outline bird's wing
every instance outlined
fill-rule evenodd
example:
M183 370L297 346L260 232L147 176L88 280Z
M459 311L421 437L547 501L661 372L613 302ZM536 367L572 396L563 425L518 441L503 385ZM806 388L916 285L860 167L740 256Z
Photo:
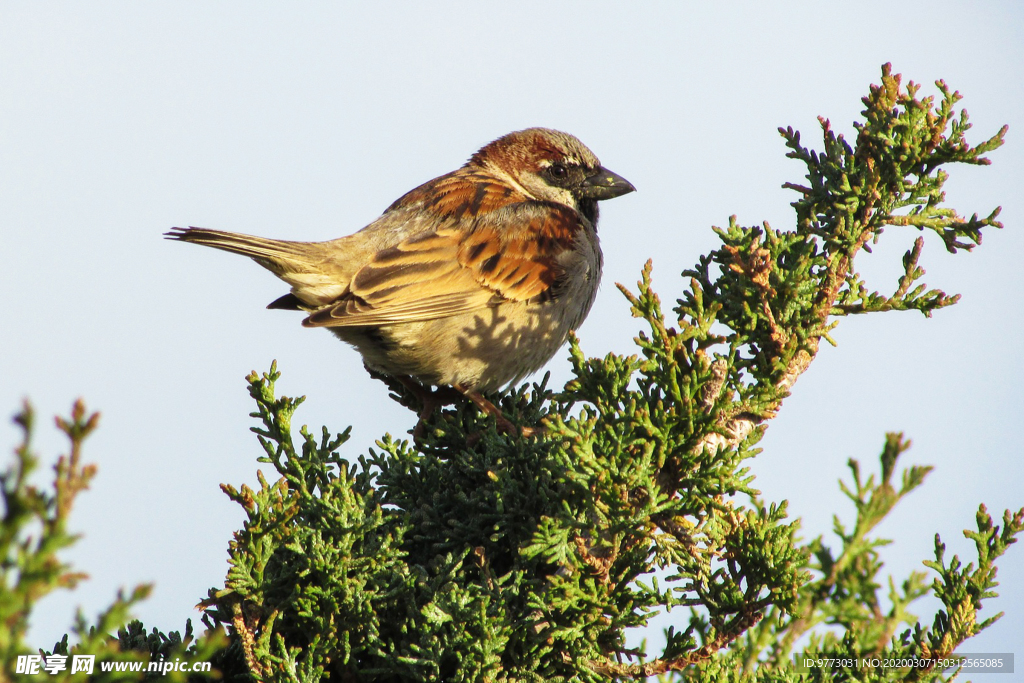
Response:
M455 171L433 179L410 191L398 199L385 211L385 215L406 210L417 210L436 218L459 220L486 214L510 205L528 201L528 197L507 183L497 178L485 169L463 167Z
M583 228L579 214L570 208L559 204L528 201L507 205L493 211L449 217L436 231L411 237L377 253L370 262L354 274L348 292L336 302L312 313L303 324L307 326L371 326L436 319L482 309L506 301L522 301L549 296L560 273L559 255L572 248L577 232Z

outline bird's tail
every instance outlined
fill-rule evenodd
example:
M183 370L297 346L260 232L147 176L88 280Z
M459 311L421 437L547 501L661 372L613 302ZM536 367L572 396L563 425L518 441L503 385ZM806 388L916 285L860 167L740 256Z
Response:
M271 303L270 308L293 308L314 309L333 300L347 289L347 285L337 268L324 263L323 247L318 243L298 242L278 240L203 228L190 227L186 228L174 228L165 234L166 238L203 245L250 257L292 286L292 293Z
M286 241L195 227L183 228L175 228L164 234L169 239L178 240L203 245L251 257L275 271L285 264L296 264L310 261L310 247L308 243ZM275 269L271 264L278 266Z

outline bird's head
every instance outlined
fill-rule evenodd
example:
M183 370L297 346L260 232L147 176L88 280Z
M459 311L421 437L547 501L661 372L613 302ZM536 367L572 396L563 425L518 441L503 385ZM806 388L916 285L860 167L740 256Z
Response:
M467 165L482 167L518 186L530 197L540 201L548 201L570 206L592 221L597 222L597 201L618 197L636 189L629 181L603 167L594 153L573 135L547 128L530 128L508 134L486 145L471 158Z

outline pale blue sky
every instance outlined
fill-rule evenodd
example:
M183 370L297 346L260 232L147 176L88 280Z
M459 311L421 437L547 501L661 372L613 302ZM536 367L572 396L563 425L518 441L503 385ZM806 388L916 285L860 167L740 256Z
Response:
M928 88L940 76L965 95L976 143L1009 122L1008 145L992 154L994 166L953 168L947 196L956 209L982 213L1002 203L1005 231L989 231L977 252L952 258L931 238L923 258L928 284L964 294L962 302L930 319L897 313L840 321L837 349L825 348L771 427L753 467L767 501L787 500L810 536L830 532L832 513L853 519L835 484L852 456L872 472L886 430L904 430L915 444L905 461L937 465L927 484L878 531L897 541L882 554L897 579L922 566L938 530L953 552L973 556L961 533L982 501L996 514L1024 504L1024 461L1015 427L1022 420L1022 309L1018 298L1024 184L1024 10L1019 2L824 2L412 4L347 7L337 3L0 3L0 286L1 412L12 415L27 395L44 417L66 410L78 395L104 415L85 452L100 474L77 508L72 525L86 535L67 556L92 579L43 603L33 619L33 642L48 648L70 626L75 604L92 617L123 586L155 581L155 594L135 611L149 627L180 629L208 588L224 581L226 544L243 515L217 488L221 482L254 484L257 455L243 375L279 359L284 393L309 396L296 420L335 429L356 425L345 455L363 453L385 430L402 437L416 420L364 374L358 355L323 331L302 329L299 315L262 308L286 290L273 277L246 259L160 239L171 226L195 225L290 239L327 239L356 231L414 185L457 167L482 144L511 130L544 125L574 133L639 192L603 205L601 231L606 257L604 286L581 335L586 353L629 352L637 327L613 282L633 283L650 256L661 298L672 301L683 286L679 273L716 243L710 228L737 214L741 223L792 227L791 193L779 186L802 178L802 166L788 159L777 126L793 125L818 147L817 115L847 134L883 61ZM1004 620L962 650L970 652L1012 651L1024 629L1024 548L1013 548L1000 566L1001 596L982 613L1008 612ZM893 289L901 256L917 234L892 228L858 268L882 291ZM36 443L49 461L64 446L44 419ZM564 351L548 365L557 383L569 376ZM12 449L16 430L4 419L0 444ZM916 609L931 622L933 603Z

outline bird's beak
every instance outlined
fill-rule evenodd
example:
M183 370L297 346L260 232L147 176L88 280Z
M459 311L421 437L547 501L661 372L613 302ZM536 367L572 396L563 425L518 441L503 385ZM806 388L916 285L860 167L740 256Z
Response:
M636 189L629 181L615 173L603 167L599 167L596 173L587 178L582 184L582 196L597 200L604 200L614 198L632 192Z

